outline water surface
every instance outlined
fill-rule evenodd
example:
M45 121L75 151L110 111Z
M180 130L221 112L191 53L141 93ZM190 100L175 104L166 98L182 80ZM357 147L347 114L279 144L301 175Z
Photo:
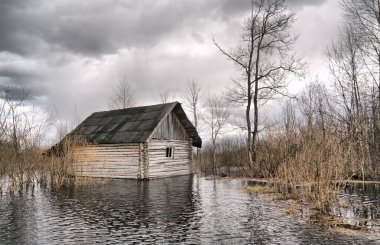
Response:
M380 183L349 183L343 190L343 192L338 196L339 200L338 204L332 209L332 213L337 216L342 218L345 223L355 226L367 227L379 233L380 233Z
M380 237L377 233L361 237L324 230L300 217L286 215L281 209L283 204L264 200L241 189L247 183L243 181L222 179L216 180L193 176L176 177L152 180L148 182L138 182L134 180L113 180L106 184L89 187L67 187L58 192L35 186L34 190L14 197L4 194L0 197L0 243L43 244L57 244L74 243L85 244L144 243L231 244L375 244Z

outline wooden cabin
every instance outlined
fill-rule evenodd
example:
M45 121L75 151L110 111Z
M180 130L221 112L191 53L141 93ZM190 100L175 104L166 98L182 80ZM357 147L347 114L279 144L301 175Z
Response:
M85 139L89 145L75 147L74 168L75 175L80 176L98 177L121 178L144 179L192 174L192 146L201 148L202 142L195 128L187 117L179 102L99 112L94 113L87 118L65 138L75 135ZM60 144L51 148L49 152L57 152Z

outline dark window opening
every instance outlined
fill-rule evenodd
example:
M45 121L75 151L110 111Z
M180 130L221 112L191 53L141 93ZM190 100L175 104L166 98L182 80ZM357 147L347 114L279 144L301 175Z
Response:
M166 150L166 157L169 158L173 158L174 154L174 148L170 147L167 147Z

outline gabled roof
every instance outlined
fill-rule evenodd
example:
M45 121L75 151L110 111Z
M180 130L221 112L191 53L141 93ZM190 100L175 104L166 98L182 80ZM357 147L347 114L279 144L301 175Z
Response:
M172 102L174 103L159 104L155 105L138 107L115 110L107 111L95 112L83 121L77 128L72 131L69 135L75 135L80 136L85 139L90 143L99 144L111 144L134 143L142 143L146 141L164 117L165 118L172 110L176 114L190 137L193 139L192 146L201 147L202 142L195 128L187 117L179 102Z

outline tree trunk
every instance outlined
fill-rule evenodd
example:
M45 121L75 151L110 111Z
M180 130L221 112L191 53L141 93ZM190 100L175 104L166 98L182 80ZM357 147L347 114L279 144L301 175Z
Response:
M255 89L253 99L254 112L254 116L252 138L252 143L251 147L252 155L252 161L256 168L257 166L257 148L256 144L258 132L258 95L257 88L258 86L256 81L255 83Z
M213 146L212 159L213 157L212 162L213 162L212 167L212 174L215 175L216 171L215 172L216 166L216 149L215 142L213 142Z
M246 109L246 115L247 131L248 135L247 136L247 157L248 169L250 173L253 169L253 160L252 156L253 154L251 146L252 144L252 136L251 121L250 117L251 103L251 97L250 92L248 96L248 101Z
M254 165L255 169L257 166L257 148L256 144L258 132L258 92L259 88L258 84L259 80L259 69L260 59L261 39L260 41L257 48L256 55L254 82L253 100L254 112L253 130L252 135L252 139L251 150L252 154L251 157L251 161ZM263 37L262 35L261 40Z

